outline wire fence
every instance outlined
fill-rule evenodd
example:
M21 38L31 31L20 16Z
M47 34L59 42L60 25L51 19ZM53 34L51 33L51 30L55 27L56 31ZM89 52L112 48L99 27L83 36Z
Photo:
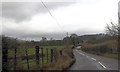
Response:
M29 70L32 66L38 66L38 67L48 63L52 63L53 61L56 62L57 62L58 58L58 56L62 56L62 50L58 50L57 48L45 48L38 46L33 47L35 48L31 48L30 46L26 46L23 48L16 48L16 47L12 50L11 50L13 53L14 54L10 56L9 54L8 57L8 69L17 70L25 69Z

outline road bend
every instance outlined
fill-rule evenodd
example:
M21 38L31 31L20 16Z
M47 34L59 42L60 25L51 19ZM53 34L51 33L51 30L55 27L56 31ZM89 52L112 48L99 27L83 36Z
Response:
M101 56L91 54L87 53L84 52L80 50L74 49L73 51L76 58L76 61L70 69L71 70L118 70L118 60L117 59L109 58Z

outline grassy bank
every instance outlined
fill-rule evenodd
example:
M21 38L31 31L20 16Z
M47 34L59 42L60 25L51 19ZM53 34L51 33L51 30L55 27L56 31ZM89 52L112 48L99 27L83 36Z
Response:
M110 53L103 53L90 51L85 51L85 52L97 55L103 56L111 58L118 59L118 54Z
M112 40L104 42L100 43L92 44L88 43L90 44L86 43L83 43L82 46L82 50L86 52L94 54L103 56L112 58L116 58L117 59L118 58L117 45L118 47L117 42L118 44L117 40Z
M107 54L103 54L103 56L114 58L118 59L118 54L114 54L106 53Z

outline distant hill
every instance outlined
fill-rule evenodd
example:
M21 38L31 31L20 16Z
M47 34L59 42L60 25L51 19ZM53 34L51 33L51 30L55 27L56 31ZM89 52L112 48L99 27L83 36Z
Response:
M85 35L79 36L77 37L82 40L87 42L88 43L93 43L91 44L98 43L99 43L111 40L117 39L117 36L110 36L103 34L93 34L89 35Z

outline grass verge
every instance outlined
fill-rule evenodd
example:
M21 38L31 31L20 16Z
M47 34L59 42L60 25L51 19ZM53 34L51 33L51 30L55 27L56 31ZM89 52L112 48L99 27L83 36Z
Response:
M100 43L92 44L88 43L90 44L86 43L83 43L82 46L82 51L83 51L94 54L103 56L113 58L118 59L118 53L117 48L118 44L117 46L118 43L117 40L111 40L109 41L104 42Z

